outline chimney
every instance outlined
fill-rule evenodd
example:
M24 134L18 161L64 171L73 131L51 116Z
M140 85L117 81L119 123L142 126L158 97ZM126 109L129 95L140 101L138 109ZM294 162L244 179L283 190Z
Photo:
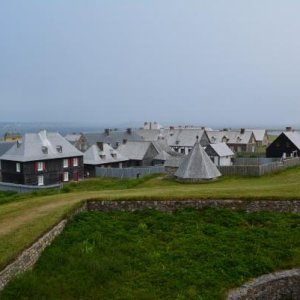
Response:
M97 142L97 145L101 152L102 150L103 152L103 142Z
M123 139L123 144L126 144L127 143L127 139Z
M105 129L105 133L108 137L109 136L109 132L110 130L109 129Z
M245 132L245 128L241 128L240 133L240 134L244 134Z
M169 126L170 130L174 130L175 129L174 126L170 126L170 128Z
M132 133L132 129L131 128L127 128L127 134L131 135Z
M291 126L287 126L289 127L286 127L286 132L292 132L293 130Z
M223 128L222 132L223 131L228 131L228 128Z

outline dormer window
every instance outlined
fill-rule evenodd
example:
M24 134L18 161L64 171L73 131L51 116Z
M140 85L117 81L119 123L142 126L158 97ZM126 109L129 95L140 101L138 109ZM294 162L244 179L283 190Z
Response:
M105 159L106 156L103 154L101 154L100 157L101 159Z
M48 154L48 148L46 146L42 146L42 148L41 149L43 154Z
M58 153L62 153L62 146L61 145L57 145L56 148L56 149Z
M111 153L111 155L114 159L115 158L117 157L116 153Z
M181 142L179 140L176 140L176 145L177 145Z

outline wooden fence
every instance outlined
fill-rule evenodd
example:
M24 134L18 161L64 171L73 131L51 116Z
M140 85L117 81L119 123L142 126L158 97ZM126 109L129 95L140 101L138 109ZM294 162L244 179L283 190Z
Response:
M293 166L300 165L300 158L298 157L296 158L291 158L284 160L276 161L268 163L263 164L243 165L223 166L219 167L219 169L222 175L229 176L262 176L266 174L272 173L272 172L288 168Z

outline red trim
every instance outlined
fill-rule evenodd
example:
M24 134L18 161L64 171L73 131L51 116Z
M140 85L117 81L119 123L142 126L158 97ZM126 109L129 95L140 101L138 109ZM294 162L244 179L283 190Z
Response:
M38 168L38 162L35 162L35 172L37 172Z
M73 159L69 159L69 167L72 167L73 165Z

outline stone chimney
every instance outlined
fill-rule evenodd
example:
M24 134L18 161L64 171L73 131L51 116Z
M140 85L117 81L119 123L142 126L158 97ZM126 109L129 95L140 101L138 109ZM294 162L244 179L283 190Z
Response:
M109 135L110 129L106 128L108 129L105 129L105 133L108 137Z
M131 135L132 133L132 129L131 128L127 128L127 134Z
M123 144L126 144L127 143L127 139L123 139Z
M104 148L103 143L104 142L97 142L97 145L100 151L103 151Z
M240 130L240 134L244 134L245 132L245 128L241 128Z
M294 129L290 126L289 126L287 127L286 128L286 132L292 132L293 130Z

